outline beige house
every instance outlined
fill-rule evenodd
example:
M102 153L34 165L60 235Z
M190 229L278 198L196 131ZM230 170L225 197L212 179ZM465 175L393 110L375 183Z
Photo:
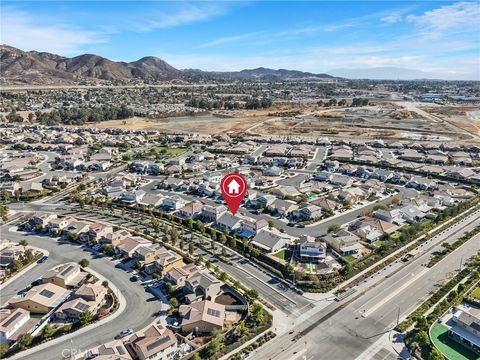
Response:
M7 309L0 311L0 343L5 343L11 339L12 335L24 325L30 318L30 313L24 309L18 308L13 310Z
M220 289L223 283L210 274L205 272L195 272L190 277L185 280L185 285L183 289L185 296L185 302L190 303L200 300L210 300L214 301L216 297L221 293Z
M140 360L168 360L172 359L177 349L177 340L175 335L171 330L159 325L152 325L143 332L140 331L132 335L129 339L129 344Z
M196 333L209 333L215 329L222 329L225 321L225 306L208 300L204 300L190 305L180 305L179 312L182 317L181 330L187 334L193 331Z
M166 273L164 279L173 285L174 288L180 288L184 286L187 279L195 273L198 272L198 268L192 262L191 264L187 264L181 267L172 269Z
M42 279L44 283L52 283L58 286L65 288L71 288L75 287L79 284L85 279L88 274L82 270L78 264L71 263L69 264L65 264L58 267L49 271L43 275Z
M15 308L20 308L34 313L45 314L58 307L70 295L70 291L64 288L51 283L46 283L32 288L22 297L9 299L9 305Z

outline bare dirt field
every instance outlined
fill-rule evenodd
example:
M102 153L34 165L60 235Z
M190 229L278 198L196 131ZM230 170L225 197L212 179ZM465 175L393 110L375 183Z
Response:
M443 106L425 107L424 110L457 127L462 129L478 138L480 137L480 106L472 106L460 105L458 106Z
M365 139L384 138L406 140L453 141L472 141L478 133L472 131L471 123L469 128L452 123L430 113L430 109L426 110L420 109L416 105L399 102L389 103L383 102L376 105L353 108L342 108L328 109L322 108L314 112L304 112L298 116L283 116L272 118L249 129L249 132L264 135L272 134L287 135L299 135L322 136L338 138L361 138Z

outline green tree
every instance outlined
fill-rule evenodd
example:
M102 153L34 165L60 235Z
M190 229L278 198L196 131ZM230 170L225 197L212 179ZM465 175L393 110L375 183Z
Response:
M90 311L86 311L81 314L80 314L79 318L79 322L81 326L82 326L92 321L93 317L92 313Z
M428 360L443 360L444 358L444 357L440 351L437 348L433 347L432 348L429 353L428 358Z
M220 280L224 282L226 282L228 280L228 276L226 272L222 272L220 275Z
M262 305L257 303L253 307L251 314L252 321L257 324L259 324L263 322L264 318L263 309Z
M254 289L248 289L245 294L247 297L248 298L253 301L254 300L258 299L259 295L258 291Z
M274 221L273 220L269 220L268 222L268 226L269 228L273 228L274 226Z
M248 332L248 327L247 327L245 322L244 321L240 321L235 331L236 336L239 338L243 338Z
M79 265L83 268L88 267L90 263L88 259L84 258L83 259L79 261Z
M53 335L55 331L53 327L52 327L50 323L49 322L42 330L42 337L43 339L47 339L53 336Z
M207 352L210 357L212 357L221 350L223 344L221 343L219 339L215 338L211 340L207 348Z
M201 357L197 351L196 353L194 353L192 357L191 356L190 360L201 360Z
M105 279L102 283L102 286L106 288L108 288L109 284L110 283L106 280Z
M179 305L179 304L178 300L174 297L172 297L169 302L172 308L174 308L174 309L178 307Z
M192 242L190 242L188 248L188 250L189 254L193 254L194 250L194 246Z
M331 233L337 233L339 230L340 232L341 226L338 224L331 224L328 228L328 232Z
M419 331L415 336L414 339L422 348L427 346L430 342L429 336L428 336L427 332L422 330L423 331Z
M17 259L14 259L12 262L11 267L14 272L15 272L19 271L22 267L23 266L22 262Z
M27 333L20 335L17 339L17 343L20 349L24 350L25 349L32 343L33 338L31 334Z
M23 239L19 241L19 245L23 246L24 248L28 246L28 241L24 239Z
M1 344L0 345L0 358L4 358L4 357L7 353L9 349L8 345L3 343Z

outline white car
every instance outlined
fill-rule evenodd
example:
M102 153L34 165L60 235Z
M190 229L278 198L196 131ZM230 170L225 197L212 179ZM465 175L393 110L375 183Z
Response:
M133 334L133 329L129 328L129 329L124 330L120 332L120 336L123 337Z

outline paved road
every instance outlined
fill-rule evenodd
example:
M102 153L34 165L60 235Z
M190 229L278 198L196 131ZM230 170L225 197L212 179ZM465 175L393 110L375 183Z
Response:
M286 334L278 336L259 350L251 355L250 359L274 359L283 360L302 359L304 355L308 359L354 359L365 351L383 334L391 330L397 322L397 316L403 317L407 315L443 283L448 274L457 270L462 259L466 259L480 250L480 235L478 235L447 256L433 267L429 269L423 266L438 247L435 247L394 272L391 276L378 283L369 290L366 285L361 285L357 293L338 303L332 304L294 327L294 334ZM396 359L390 349L382 348L376 351L383 352L383 358ZM439 243L453 235L446 233L439 239ZM461 231L452 237L459 238L465 231ZM476 219L475 226L480 223L480 219ZM376 353L372 353L370 358L375 358ZM474 225L468 225L466 229L470 228Z
M85 333L76 335L73 340L74 348L85 350L109 341L123 329L132 328L136 331L145 327L155 320L154 314L161 309L161 303L141 286L138 282L134 283L129 280L130 275L119 268L115 268L115 264L106 257L100 256L94 256L89 252L76 245L65 244L61 245L53 238L28 235L28 237L21 233L10 232L8 228L12 225L6 225L0 228L3 237L16 242L26 237L30 245L48 250L50 252L49 259L44 263L38 265L3 288L1 288L1 299L0 303L4 303L11 295L15 294L33 281L40 277L49 269L57 265L67 262L77 262L83 258L89 258L91 268L106 278L117 287L127 301L126 306L120 317L99 327ZM33 355L20 356L17 358L33 360L54 360L61 359L61 353L63 349L70 349L72 345L70 340L64 340L48 348L36 351Z
M399 194L396 193L391 196L376 202L348 212L342 213L321 223L303 228L288 227L286 222L282 221L267 214L261 214L257 215L252 213L242 206L239 211L240 213L256 219L264 219L273 221L276 228L280 230L281 228L287 234L293 236L309 235L317 237L318 236L325 235L328 231L328 227L332 224L344 224L354 220L361 214L367 210L371 210L377 204L387 204L391 202L391 197ZM178 193L173 191L159 190L153 190L155 183L150 183L141 188L145 191L153 194L172 195L177 195L187 200L188 201L199 200L209 205L218 206L212 199L191 195L183 193Z
M311 302L288 287L276 277L271 275L249 260L238 254L234 254L228 249L226 253L231 254L232 265L222 262L210 254L199 248L195 248L195 255L202 255L205 259L210 261L228 274L233 278L240 281L248 287L257 290L259 294L277 308L287 314L295 313L298 309L310 305ZM68 211L73 216L79 216L83 218L90 218L111 223L129 228L137 228L142 231L147 229L153 232L146 221L141 225L135 222L108 215L93 214L87 211L77 211ZM221 245L216 244L217 248Z

